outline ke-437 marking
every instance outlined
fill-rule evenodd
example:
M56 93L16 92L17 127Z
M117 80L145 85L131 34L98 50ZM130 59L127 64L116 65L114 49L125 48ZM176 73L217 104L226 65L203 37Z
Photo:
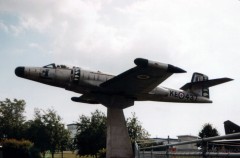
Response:
M197 101L197 95L189 94L190 93L179 92L171 90L170 91L169 96L172 97L173 97L184 100Z

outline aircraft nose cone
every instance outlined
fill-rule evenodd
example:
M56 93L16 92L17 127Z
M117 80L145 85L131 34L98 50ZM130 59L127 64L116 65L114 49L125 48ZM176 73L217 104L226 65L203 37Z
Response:
M15 70L15 72L16 76L21 77L25 76L24 75L24 69L26 68L22 67L17 67Z

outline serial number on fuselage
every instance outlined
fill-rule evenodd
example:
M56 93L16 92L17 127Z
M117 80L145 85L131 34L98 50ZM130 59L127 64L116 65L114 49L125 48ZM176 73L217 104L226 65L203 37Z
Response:
M195 95L190 94L186 93L186 94L182 92L173 91L171 90L169 94L170 97L174 97L179 99L184 100L196 101L197 100L197 96Z

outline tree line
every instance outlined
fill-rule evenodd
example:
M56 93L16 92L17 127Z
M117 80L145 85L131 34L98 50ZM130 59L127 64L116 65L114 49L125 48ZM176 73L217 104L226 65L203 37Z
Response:
M54 109L49 109L45 110L39 109L34 109L34 118L31 120L26 120L24 115L25 111L26 103L24 100L12 99L14 100L6 99L4 101L0 101L0 145L7 147L7 153L11 153L21 155L20 153L11 151L13 147L18 148L25 147L21 157L30 157L26 150L31 152L31 157L45 157L46 150L50 152L53 158L56 151L73 150L71 151L77 150L77 155L96 155L94 156L104 155L106 151L107 116L102 112L97 110L89 116L81 115L76 123L77 127L77 135L71 140L69 131L66 129L61 117L57 113ZM148 138L149 134L142 126L134 112L132 117L127 118L126 121L128 132L132 142L143 139ZM198 135L200 138L218 136L219 134L216 128L213 128L211 124L207 123L202 128ZM199 148L204 144L198 144Z
M54 109L49 109L45 111L40 109L35 109L34 114L34 120L26 120L24 115L26 103L24 100L20 100L14 99L12 102L9 98L5 100L0 102L0 141L4 142L4 141L8 140L15 139L12 142L16 140L28 140L34 144L34 148L40 152L41 152L44 158L46 151L50 151L53 157L56 150L63 150L67 148L69 137L69 133L65 126L62 122L62 118L58 115Z
M31 120L26 120L26 117L24 115L26 104L25 100L12 99L14 100L6 99L4 101L0 101L0 145L12 147L13 145L18 146L22 144L27 149L33 152L26 157L38 157L45 156L46 151L50 151L53 158L56 151L73 150L77 150L79 155L91 155L104 154L106 150L106 135L107 127L106 122L107 118L105 114L98 110L92 113L90 117L83 115L80 116L78 121L76 122L77 126L77 133L74 139L71 139L69 131L66 129L61 117L57 113L54 109L46 109L48 110L36 109L34 111L34 118ZM127 118L126 122L131 140L133 142L138 139L143 139L149 137L148 133L142 126L135 114L133 114L132 117Z

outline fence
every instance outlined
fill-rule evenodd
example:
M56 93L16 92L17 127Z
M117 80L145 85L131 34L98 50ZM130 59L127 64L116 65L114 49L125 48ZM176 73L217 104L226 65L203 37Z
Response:
M147 144L139 144L135 143L135 158L180 158L185 157L190 158L199 158L203 157L206 158L210 157L214 158L221 157L240 157L240 139L234 141L238 143L233 144L233 142L231 142L231 139L236 138L240 138L240 133L235 133L233 134L228 134L228 135L212 137L193 140L191 141L186 141L182 142L163 145L159 145L147 147L139 147ZM195 150L191 150L177 149L173 147L175 147L188 144L198 144L202 144L202 149ZM218 140L229 139L224 141L220 141ZM211 144L211 150L208 149ZM215 147L214 149L214 145L218 147L218 149ZM226 141L229 143L227 144L226 145ZM229 150L231 149L236 149L234 150ZM219 147L221 148L223 149L219 149Z

